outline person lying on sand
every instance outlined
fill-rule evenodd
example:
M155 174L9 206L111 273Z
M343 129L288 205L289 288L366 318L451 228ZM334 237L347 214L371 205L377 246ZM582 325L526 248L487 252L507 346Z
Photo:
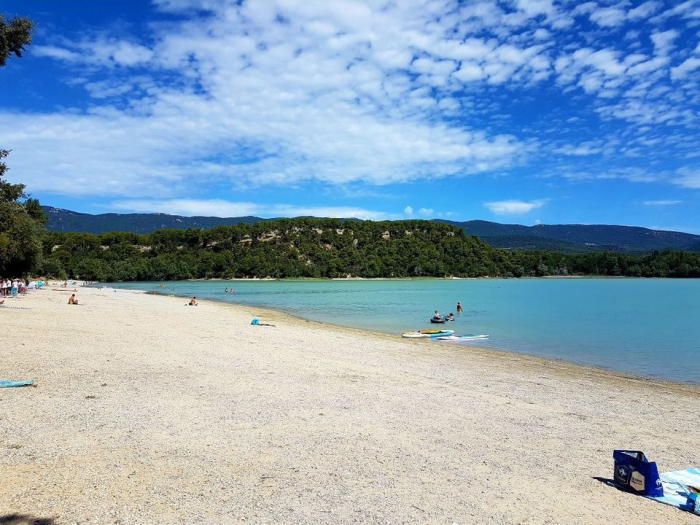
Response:
M196 297L193 297L189 303L189 306L198 306L198 304L196 300Z
M68 304L71 305L78 305L78 301L74 294L72 294L68 301Z

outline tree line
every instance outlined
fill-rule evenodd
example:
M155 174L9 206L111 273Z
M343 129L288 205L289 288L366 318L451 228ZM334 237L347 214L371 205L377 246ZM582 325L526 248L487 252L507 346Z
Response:
M123 233L90 234L47 232L43 234L41 258L32 268L34 274L52 277L107 281L170 280L213 278L328 278L351 277L377 278L430 277L530 277L587 275L596 276L669 277L700 277L700 254L673 251L657 252L642 256L614 253L569 254L543 251L510 251L494 248L454 226L426 221L343 222L337 219L298 218L220 227L209 230L162 230L146 235Z

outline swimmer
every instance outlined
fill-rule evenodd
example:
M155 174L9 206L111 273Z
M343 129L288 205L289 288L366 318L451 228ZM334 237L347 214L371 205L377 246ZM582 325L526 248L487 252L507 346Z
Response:
M462 302L457 302L457 308L456 306L457 314L461 314L463 310L461 303Z

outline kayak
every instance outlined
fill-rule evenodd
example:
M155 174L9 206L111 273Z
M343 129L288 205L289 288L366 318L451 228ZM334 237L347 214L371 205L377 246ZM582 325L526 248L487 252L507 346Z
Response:
M440 341L464 341L484 339L488 339L490 335L482 334L467 334L465 335L452 335L436 338Z
M454 334L454 330L423 330L421 331L417 331L405 332L400 335L405 338L432 338L450 336Z

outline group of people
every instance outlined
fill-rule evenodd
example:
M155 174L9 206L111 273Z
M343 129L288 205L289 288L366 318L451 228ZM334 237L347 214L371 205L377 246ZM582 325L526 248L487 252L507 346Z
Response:
M434 313L433 319L438 320L442 320L443 318L441 314L440 314L438 310L437 309ZM463 312L463 308L461 304L461 302L457 302L456 310L459 315ZM453 321L455 320L454 315L454 313L450 313L445 319L447 321Z
M9 297L17 294L26 292L28 284L26 280L19 278L13 279L7 278L6 280L4 277L0 283L1 297Z

